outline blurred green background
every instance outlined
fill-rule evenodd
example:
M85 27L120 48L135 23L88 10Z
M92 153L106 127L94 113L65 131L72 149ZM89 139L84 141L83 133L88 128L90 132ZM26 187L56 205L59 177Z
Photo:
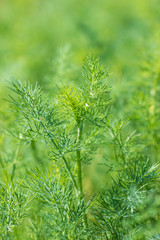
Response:
M59 81L81 83L82 78L80 74L83 57L89 53L93 53L100 58L101 62L107 67L110 74L109 83L112 87L111 97L112 95L113 112L115 121L121 119L131 119L130 127L130 131L135 129L140 135L140 140L146 147L146 152L151 159L156 161L160 161L160 86L160 54L159 50L160 22L160 0L136 0L132 1L124 0L101 0L97 1L85 0L78 1L70 0L48 0L44 1L32 0L0 0L0 100L1 104L0 109L0 116L1 134L0 138L1 150L1 177L3 169L9 172L13 164L13 160L17 143L14 138L12 139L9 131L14 119L14 115L9 112L8 104L2 99L7 99L9 91L7 87L7 82L12 76L23 81L38 82L45 91L52 95L56 94L56 87ZM25 147L19 155L19 159L17 175L23 175L27 167L31 167L36 164L47 164L47 155L45 149L35 143L30 147L30 151ZM153 215L158 214L153 207L148 214ZM154 221L149 229L155 224L155 230L160 227ZM101 150L97 159L101 159ZM95 185L96 181L96 174L93 181ZM156 200L160 206L159 197ZM97 173L97 178L101 175ZM86 183L89 189L90 185Z
M112 87L112 100L115 118L122 118L126 119L131 118L133 127L137 130L143 132L143 137L147 144L154 145L153 151L156 159L159 154L159 147L155 146L157 144L159 121L157 115L159 111L159 67L160 61L159 54L160 2L157 0L113 1L115 0L83 1L61 0L57 1L19 0L15 1L0 0L0 88L1 104L0 111L2 116L1 121L2 126L5 125L11 116L6 110L8 106L1 98L7 98L8 91L7 86L7 82L12 77L26 81L37 82L50 94L56 94L56 86L60 81L64 82L68 81L81 82L82 79L80 74L83 57L89 53L93 53L100 58L101 62L107 67L110 74L109 83Z
M13 75L24 79L28 79L38 81L45 86L45 79L52 77L56 66L52 62L60 48L65 48L64 54L68 54L66 47L69 47L73 57L72 62L80 66L83 58L89 52L93 52L100 57L102 62L109 67L111 72L116 72L119 78L130 77L132 80L135 73L135 68L141 57L140 51L147 50L151 42L155 42L159 30L160 12L160 4L158 0L142 0L128 1L124 0L118 1L111 0L105 1L79 1L49 0L45 1L31 0L26 1L22 0L12 0L14 1L0 0L0 74L1 82ZM65 61L70 61L67 55Z

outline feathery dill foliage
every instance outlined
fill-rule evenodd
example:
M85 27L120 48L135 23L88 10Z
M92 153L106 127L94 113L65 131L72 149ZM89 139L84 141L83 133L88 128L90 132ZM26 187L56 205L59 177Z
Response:
M23 184L24 189L29 190L37 203L41 206L40 211L36 211L36 218L32 213L29 218L31 222L28 227L30 231L30 239L60 239L58 240L69 239L107 239L111 240L126 239L137 239L140 229L143 229L143 222L138 218L150 202L149 195L154 195L153 187L158 175L158 164L151 161L144 155L142 146L138 142L135 132L128 134L127 129L127 122L121 121L115 123L110 107L111 103L109 94L110 90L107 79L108 73L95 57L91 56L87 56L84 60L82 75L83 79L79 87L75 86L72 82L70 85L64 85L58 89L58 94L55 99L49 99L37 85L34 88L31 84L21 83L15 80L10 83L10 88L13 93L10 97L10 106L17 114L18 121L17 126L17 131L21 141L25 143L29 144L36 140L44 142L48 149L49 157L53 162L52 166L45 170L40 170L37 168L28 172L27 180ZM90 200L89 195L84 190L84 166L89 163L92 164L92 160L95 156L100 145L106 150L108 150L108 159L105 163L106 173L106 179L112 179L111 183L105 185L100 193L95 193ZM1 235L11 233L12 228L19 224L26 213L22 213L25 209L26 202L25 198L11 190L11 196L14 200L12 201L11 210L3 204L11 201L9 196L6 194L7 188L2 188L4 189L1 193ZM5 221L3 216L7 211L10 221L7 216ZM7 224L12 225L9 228Z
M0 184L0 235L1 239L6 240L14 239L13 235L11 234L14 228L22 223L23 219L25 219L28 215L28 204L30 200L29 194L25 193L24 192L19 185L9 181L9 179L6 179L6 182Z

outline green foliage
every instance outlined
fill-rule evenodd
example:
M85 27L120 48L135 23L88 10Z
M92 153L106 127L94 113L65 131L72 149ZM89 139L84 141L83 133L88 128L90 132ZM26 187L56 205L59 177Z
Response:
M29 194L24 192L21 187L20 185L13 183L13 181L6 179L5 183L1 183L0 186L0 237L3 239L14 239L13 234L11 234L16 226L20 225L25 218L28 217L28 204L30 199Z
M10 229L4 239L61 239L65 238L80 239L158 239L160 234L160 187L158 175L158 165L160 161L160 97L160 48L159 44L160 6L159 0L140 0L128 1L98 0L100 1L81 0L80 5L77 1L67 0L52 1L24 0L18 1L0 0L0 127L0 183L2 187L0 195L4 192L7 200L10 185L10 194L14 200L12 219L17 218L14 227ZM59 217L49 196L54 196L43 187L53 179L53 185L59 187L59 196L63 203L62 208L64 212L65 225ZM16 198L13 192L22 193L27 202L30 194L33 198L28 207L24 205L24 213L28 215L24 219L17 217L17 207L21 200ZM92 55L85 57L81 75L80 76L81 58L91 52L100 57L102 63ZM13 88L12 95L6 85L11 76L24 79L20 81L12 79L9 88ZM6 226L0 219L1 228L0 233L2 239L2 233ZM46 202L40 197L45 195L50 199ZM8 216L3 208L0 216ZM67 194L66 202L63 201L63 194ZM56 196L56 190L52 185L52 189ZM41 189L38 194L36 187ZM70 211L75 212L74 218ZM102 64L107 66L107 72ZM32 185L33 190L28 187ZM26 208L30 208L27 213ZM74 229L74 225L79 227Z
M56 174L56 171L51 170L44 173L37 169L29 173L30 177L27 184L27 188L34 192L36 197L40 203L42 207L41 214L43 221L42 231L46 233L44 239L73 239L76 237L79 239L84 239L87 234L83 226L83 215L85 211L83 201L79 202L78 198L74 195L71 186L63 182L63 178L58 174ZM36 229L39 226L35 226Z
M56 98L48 98L37 84L33 88L31 83L22 83L14 79L10 83L9 87L12 92L8 101L12 110L16 115L18 119L16 129L18 138L21 143L26 143L32 145L35 141L43 143L47 148L50 163L47 169L37 167L27 172L27 176L22 185L25 191L28 190L32 199L31 209L36 209L30 211L28 227L29 231L28 235L30 239L96 239L143 239L143 231L144 225L140 217L145 209L149 205L151 200L157 193L155 186L159 176L158 168L159 164L146 155L145 148L138 139L138 134L134 131L129 134L127 129L129 124L121 120L116 122L113 115L111 106L110 89L108 82L108 74L105 69L94 56L86 56L83 63L82 80L79 87L72 83L68 85L65 84L58 88L58 94ZM98 192L93 190L91 196L85 188L85 171L86 163L92 165L100 147L103 148L104 159L101 163L106 172L104 175L104 182L102 188ZM10 217L11 221L10 225L16 226L21 222L22 218L26 217L26 208L27 200L24 196L12 191L15 206ZM14 164L12 174L11 185L17 171ZM1 235L3 236L5 229L3 221L1 219L2 224ZM9 236L15 236L11 232L11 228L7 227ZM2 209L3 215L6 210ZM4 187L2 193L6 191ZM4 204L8 200L4 200Z
M156 240L160 239L160 236L157 234L156 234L151 238L149 239Z
M159 167L158 163L153 164L150 160L145 157L142 151L136 143L134 134L132 133L129 137L125 138L123 135L123 129L126 125L122 122L120 122L114 127L108 127L112 138L111 140L114 147L115 158L115 162L114 166L107 161L106 165L109 171L111 171L112 181L111 187L105 187L103 191L100 195L98 199L98 206L94 207L95 214L98 224L98 231L103 232L104 239L136 239L136 231L141 227L138 222L133 224L136 218L137 214L142 214L143 210L147 204L147 200L149 191L153 191L151 183L157 178L159 173L157 171ZM140 211L140 206L142 208ZM135 154L135 150L137 151Z

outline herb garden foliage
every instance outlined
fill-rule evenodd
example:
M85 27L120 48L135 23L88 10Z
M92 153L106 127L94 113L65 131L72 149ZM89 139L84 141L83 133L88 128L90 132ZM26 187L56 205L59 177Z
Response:
M22 83L14 79L9 83L9 87L12 92L8 101L17 119L16 130L12 131L19 138L18 142L33 146L34 142L39 142L40 146L45 145L51 163L43 165L43 159L41 159L41 166L37 163L31 170L27 169L27 175L19 174L19 152L16 151L14 164L8 163L9 167L4 172L4 179L0 184L0 239L20 239L16 236L23 236L22 229L26 232L24 239L45 240L53 239L62 240L107 239L111 240L126 239L147 239L145 228L151 216L144 214L152 203L157 193L156 187L158 175L158 163L146 156L145 148L139 140L135 132L129 132L127 127L128 121L117 121L114 117L110 95L110 89L108 81L108 73L95 57L87 56L84 60L81 81L78 87L72 83L68 85L64 83L59 86L57 95L54 99L48 98L39 86L28 83ZM102 165L99 165L104 182L98 192L94 188L90 191L84 186L87 182L86 169L88 164L92 165L100 148L103 153ZM158 215L156 211L153 221L158 221ZM152 239L159 239L157 232Z

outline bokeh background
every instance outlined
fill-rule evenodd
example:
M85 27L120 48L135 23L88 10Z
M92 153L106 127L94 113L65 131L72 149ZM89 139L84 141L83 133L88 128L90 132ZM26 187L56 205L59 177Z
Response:
M67 82L81 83L81 68L83 59L86 54L92 53L99 57L101 62L106 66L110 74L109 79L109 84L112 88L111 95L112 99L113 111L115 121L122 119L130 119L129 131L136 130L139 135L140 140L145 146L145 151L152 160L160 162L160 54L159 50L160 36L160 0L136 0L132 1L124 0L119 1L117 0L83 0L79 1L69 0L11 0L0 0L0 116L0 132L1 160L0 179L6 170L9 172L12 167L18 140L17 141L12 137L10 132L11 126L14 121L14 114L9 111L8 103L2 99L7 99L9 93L7 81L14 77L23 81L37 82L47 93L53 96L56 94L57 88L56 87L60 81ZM34 142L29 148L23 147L20 151L17 171L17 175L22 176L27 168L40 164L47 166L48 163L46 149ZM158 231L160 224L156 219L159 217L157 208L160 204L160 198L158 194L155 199L156 203L148 210L147 215L150 220L146 220L146 231ZM95 171L94 163L89 172L88 175L96 187L97 181L100 186L105 179L100 179L100 173ZM95 160L95 164L101 160L102 156L101 150ZM17 239L22 239L22 229L19 229L20 233L17 232ZM90 184L86 182L86 186L90 189Z

